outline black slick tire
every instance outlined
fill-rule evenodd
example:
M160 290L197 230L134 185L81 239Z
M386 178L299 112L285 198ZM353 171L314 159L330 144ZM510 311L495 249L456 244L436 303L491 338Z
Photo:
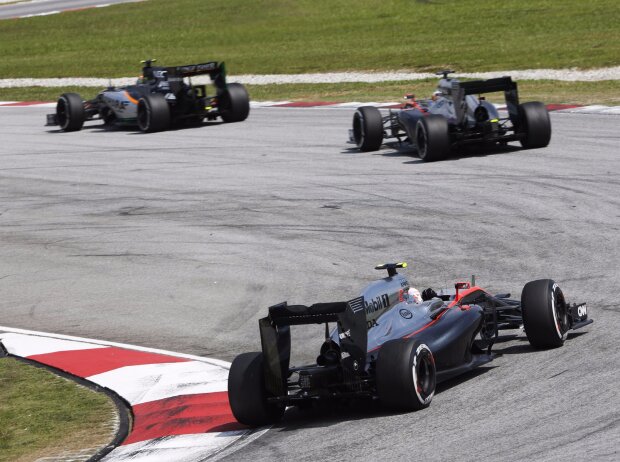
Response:
M562 346L569 328L569 309L562 292L558 285L548 278L529 282L524 286L521 296L521 304L524 327L528 340L533 347L538 349L553 348Z
M418 155L423 161L429 162L441 160L447 158L450 152L450 142L448 124L447 120L442 116L435 114L430 114L420 119L416 126L415 139Z
M397 411L410 411L419 410L429 406L435 391L436 381L436 374L434 358L428 346L414 339L396 339L386 342L380 349L376 364L376 379L377 393L380 401L384 406Z
M137 115L137 122L139 130L146 133L156 132L166 130L170 127L170 109L166 100L162 94L146 94L138 100Z
M250 426L261 426L275 423L281 419L285 410L284 406L280 406L267 402L267 392L265 387L264 366L264 358L262 352L251 352L238 355L233 361L230 369L228 381L228 390L230 405L234 416L240 423Z
M551 137L551 124L548 112L544 104L540 102L528 102L519 105L519 112L520 116L519 131L521 135L520 143L524 149L532 149L545 147L549 144Z
M364 106L357 109L353 118L353 133L354 141L359 150L364 152L375 151L379 150L383 142L383 120L380 112L375 106Z
M248 117L250 109L250 101L248 93L244 86L238 83L230 83L219 98L219 107L220 115L223 121L228 123L244 121Z
M56 108L56 114L60 129L66 132L77 131L82 129L85 118L84 104L80 95L73 93L64 93L59 97Z

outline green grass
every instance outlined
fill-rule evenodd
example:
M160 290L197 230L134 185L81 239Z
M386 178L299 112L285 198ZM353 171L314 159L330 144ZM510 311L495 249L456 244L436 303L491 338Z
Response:
M0 358L0 461L31 461L38 458L58 455L64 452L102 446L109 443L114 435L110 433L109 424L116 414L115 406L105 395L95 392L66 379L57 376L46 370L28 365L11 358Z
M323 71L405 69L427 71L449 66L461 72L534 68L592 68L620 65L620 3L616 0L310 0L150 0L144 2L25 19L0 21L0 77L57 77L86 76L113 77L138 75L140 59L155 57L162 63L172 65L213 59L226 60L230 73L297 73Z
M328 84L292 84L247 86L251 99L257 101L276 101L281 100L304 101L323 101L346 102L352 101L369 102L399 101L404 94L414 92L418 98L428 97L436 86L436 79L412 82L354 83ZM540 100L546 103L595 104L620 105L620 81L586 82L530 81L519 81L520 97L522 101ZM84 98L89 99L95 96L100 89L89 87L71 87L61 88L29 87L27 88L0 88L0 101L55 101L61 92L77 92ZM498 94L497 101L501 101L502 95Z

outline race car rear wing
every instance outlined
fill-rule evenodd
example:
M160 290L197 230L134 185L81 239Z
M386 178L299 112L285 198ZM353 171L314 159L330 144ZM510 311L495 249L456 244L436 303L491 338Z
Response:
M182 66L166 67L169 76L188 77L207 74L213 76L219 73L224 73L225 66L223 62L219 63L214 61L205 63L184 65Z
M460 82L460 86L465 90L465 95L487 93L503 91L517 91L517 83L513 81L508 75L507 77L503 77L484 80L480 80Z
M511 120L516 124L519 116L518 111L519 100L518 95L517 83L512 80L510 76L495 78L484 80L479 80L463 82L459 82L459 86L464 91L464 96L496 92L504 92L507 109Z
M222 91L226 89L226 71L224 62L209 62L197 64L191 64L179 66L165 67L158 67L152 66L153 60L147 60L142 70L143 77L148 80L155 79L158 81L167 81L169 86L173 92L179 91L184 78L201 75L209 75L216 89Z
M226 88L226 71L224 62L214 62L216 61L198 64L193 64L171 67L166 68L168 75L168 80L174 80L174 77L181 78L190 77L200 75L209 75L213 83L216 88L222 90Z
M281 396L286 394L286 380L288 376L291 351L290 325L318 324L336 322L339 336L343 367L353 372L364 367L366 361L367 347L367 328L365 307L363 296L346 302L320 303L309 306L299 305L289 305L285 302L269 307L269 315L259 320L259 326L262 350L265 361L265 377L267 390L274 396Z

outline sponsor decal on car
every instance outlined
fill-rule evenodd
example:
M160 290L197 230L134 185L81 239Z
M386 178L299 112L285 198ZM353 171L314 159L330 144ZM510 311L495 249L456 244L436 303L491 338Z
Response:
M583 317L585 317L587 314L587 308L586 304L582 304L577 307L577 313L580 318Z
M130 101L122 99L119 99L105 95L103 99L108 106L116 111L121 112L122 112L130 105Z
M192 65L180 66L176 69L181 73L207 72L215 70L217 67L217 62L211 62L207 63Z
M403 308L399 311L400 316L404 318L405 319L410 319L413 317L413 313L410 310Z
M375 312L385 308L388 308L390 304L389 302L389 298L388 294L384 294L373 299L365 302L366 309L366 313L369 314L375 313Z

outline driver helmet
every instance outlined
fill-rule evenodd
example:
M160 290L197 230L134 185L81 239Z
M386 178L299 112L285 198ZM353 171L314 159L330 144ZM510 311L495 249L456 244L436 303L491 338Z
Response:
M410 288L408 291L409 299L413 301L415 304L419 304L423 302L422 297L418 289L414 288Z

